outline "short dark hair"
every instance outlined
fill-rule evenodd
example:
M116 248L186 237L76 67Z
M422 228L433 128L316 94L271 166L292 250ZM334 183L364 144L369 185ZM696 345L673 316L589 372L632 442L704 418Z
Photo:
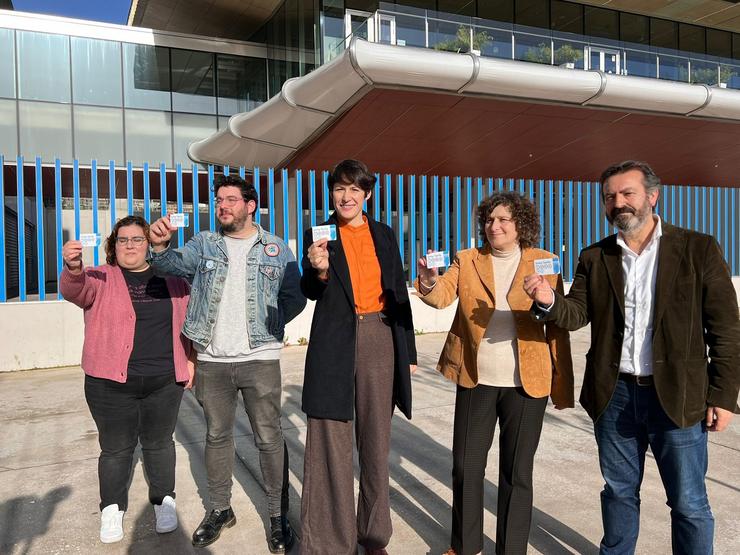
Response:
M252 200L258 203L258 194L253 184L253 183L248 182L237 175L230 174L228 175L219 175L215 177L213 187L215 196L221 187L230 186L239 188L245 202Z
M651 167L646 162L631 160L627 160L620 163L609 166L601 175L600 179L601 187L601 194L602 202L604 199L604 190L609 178L615 175L625 173L632 170L639 170L643 175L643 184L647 193L659 190L661 184L660 180Z
M129 215L117 221L114 226L110 234L105 241L106 263L113 266L117 265L115 248L120 228L135 225L141 227L148 244L150 229L148 222L143 217L135 215Z
M376 180L376 176L370 173L366 165L358 160L346 159L335 166L328 178L328 184L330 192L336 183L352 184L356 184L366 192L370 192L375 184Z
M486 221L493 210L500 205L507 207L511 212L517 231L520 248L529 248L538 245L540 241L540 221L534 204L526 197L514 191L501 191L494 193L480 203L477 209L479 228L479 233L484 243L488 243L485 231Z

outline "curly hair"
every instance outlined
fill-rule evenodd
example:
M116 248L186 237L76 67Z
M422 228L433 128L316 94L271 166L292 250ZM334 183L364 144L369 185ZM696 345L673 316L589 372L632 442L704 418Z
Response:
M516 192L510 191L500 191L493 194L481 202L477 209L478 215L479 232L483 242L487 243L485 228L486 221L493 210L500 205L507 207L511 211L518 236L518 240L521 248L529 248L538 245L540 241L540 232L541 228L539 218L534 204L526 197Z
M119 230L123 227L135 225L141 227L143 230L148 244L149 240L150 227L147 221L142 216L130 215L118 220L114 226L112 231L105 241L106 262L110 265L117 265L115 248Z

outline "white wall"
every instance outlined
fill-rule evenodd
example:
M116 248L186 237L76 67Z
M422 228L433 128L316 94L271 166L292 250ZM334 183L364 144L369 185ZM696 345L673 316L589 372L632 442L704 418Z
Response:
M64 300L41 302L9 303L0 304L0 371L79 365L84 331L82 310ZM412 295L411 300L416 330L423 333L446 332L450 327L456 307L456 303L443 310L435 310L425 305L416 297ZM286 339L289 344L294 345L309 337L314 303L310 301L305 310L286 327ZM740 303L740 277L733 277L733 283Z

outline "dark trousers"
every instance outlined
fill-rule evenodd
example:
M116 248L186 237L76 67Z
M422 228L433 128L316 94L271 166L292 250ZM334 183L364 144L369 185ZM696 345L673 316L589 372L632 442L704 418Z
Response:
M254 435L254 442L259 451L260 466L267 498L269 516L279 516L288 512L288 455L281 428L281 377L279 360L255 361L228 363L199 361L195 381L195 395L204 410L207 427L205 455L211 509L224 509L230 506L235 450L233 431L235 423L237 402L240 392Z
M129 377L126 383L88 376L85 377L85 394L87 403L98 430L101 452L98 463L101 509L112 504L118 504L120 510L127 510L128 498L128 485L132 468L133 454L139 440L142 446L143 465L149 486L149 499L152 504L160 504L166 495L174 497L175 475L175 449L173 436L183 392L183 385L176 383L174 373L161 376Z
M487 456L492 444L497 419L500 427L496 553L526 554L531 519L533 491L532 480L534 456L539 442L547 399L529 397L521 387L496 387L480 385L473 388L457 388L453 443L453 505L451 545L458 555L476 554L483 549L483 491Z
M378 314L358 316L355 368L355 417L354 428L360 464L360 486L356 517L355 514L352 432L353 422L313 418L309 417L304 462L304 477L301 512L302 530L301 553L305 555L347 555L356 553L358 542L366 548L376 549L387 546L392 533L389 497L389 477L388 462L393 404L394 355L391 328Z

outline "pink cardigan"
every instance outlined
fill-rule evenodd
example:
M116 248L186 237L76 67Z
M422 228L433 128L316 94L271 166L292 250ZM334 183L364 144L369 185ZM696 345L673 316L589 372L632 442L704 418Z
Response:
M86 374L95 377L108 379L122 383L126 383L128 361L131 353L135 328L135 314L123 273L118 266L103 265L86 269L78 275L72 274L65 266L60 279L60 291L63 297L84 310L85 331L81 365ZM189 286L184 280L177 278L165 278L172 302L172 312L173 350L176 380L180 382L189 381L187 364L191 346L190 340L181 334L189 298Z

